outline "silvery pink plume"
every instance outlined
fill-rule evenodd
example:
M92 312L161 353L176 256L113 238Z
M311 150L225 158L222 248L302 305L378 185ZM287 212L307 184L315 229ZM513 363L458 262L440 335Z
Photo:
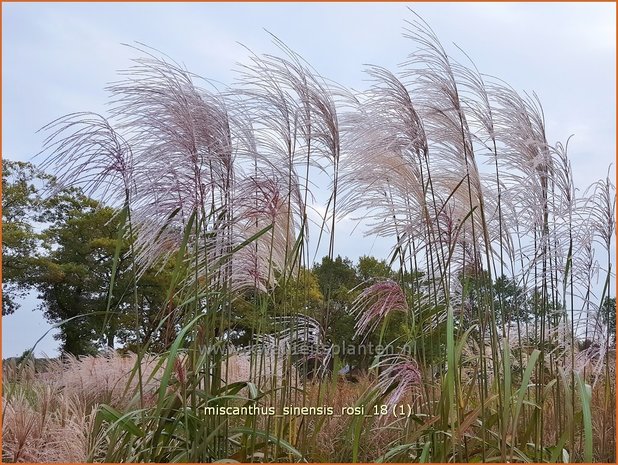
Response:
M182 233L191 215L196 215L195 222L202 231L217 230L226 226L231 208L230 195L235 180L234 163L238 150L234 135L235 122L228 111L226 101L219 95L201 88L195 83L200 79L177 64L141 51L145 55L134 60L134 65L120 74L125 78L107 87L112 95L111 116L132 147L135 165L133 180L137 188L131 204L137 235L138 260L145 266L154 262L161 254L174 246L172 240L176 237L176 248L182 238ZM216 246L224 250L226 246L217 241Z
M279 57L269 55L262 58L262 63L268 67L276 77L283 89L287 89L296 95L300 111L297 116L304 141L303 149L325 172L329 167L333 169L333 184L337 183L337 168L340 152L340 133L336 98L338 93L346 93L343 89L333 83L326 80L299 55L274 36L275 43L285 56Z
M407 312L408 308L406 296L404 291L399 284L392 280L388 279L387 280L379 281L364 289L354 301L350 312L356 315L355 333L355 337L363 336L363 339L367 337L389 313L396 312Z
M592 379L592 386L596 385L597 382L605 377L609 373L611 377L614 377L616 356L615 345L610 344L608 340L604 337L598 337L590 343L588 347L576 353L573 370L587 379Z
M429 156L432 173L439 172L439 176L432 176L432 188L446 198L461 180L469 192L469 211L478 203L482 203L483 197L481 182L474 150L474 138L470 129L462 95L461 85L456 74L456 63L443 47L433 30L417 15L417 19L409 23L410 27L406 29L405 36L413 41L418 47L404 64L404 76L423 124L429 147ZM446 186L434 185L434 181L440 182L447 179ZM480 210L473 213L473 217L482 214Z
M250 152L244 145L247 140L246 133L235 139L234 130L236 123L227 110L226 103L220 95L200 89L195 83L197 77L176 64L157 57L141 49L142 57L135 59L132 67L120 73L124 79L109 86L113 99L109 119L90 113L75 113L56 120L44 128L53 132L46 140L43 152L49 154L45 164L56 168L60 185L82 185L88 194L117 205L129 205L137 236L138 260L145 268L178 246L189 217L196 212L204 229L223 227L228 218L222 213L231 211L230 194L235 180L234 163L236 154Z
M575 372L583 376L587 379L592 379L593 385L604 375L607 367L614 367L615 348L612 344L612 340L607 338L607 331L601 319L598 309L594 305L590 305L588 309L577 310L574 322L568 317L561 318L557 325L546 326L543 339L552 349L547 353L553 357L546 357L545 362L549 369L551 364L559 363L566 372ZM533 348L541 336L539 329L535 338L534 329L531 324L526 333L528 343ZM582 343L584 348L579 348Z
M563 293L566 299L566 287L578 271L572 265L579 246L578 239L582 239L582 233L576 229L578 201L576 193L571 165L568 155L568 139L565 145L558 141L550 150L553 160L553 175L551 179L551 194L549 203L551 217L553 225L549 233L549 241L552 247L554 269L563 285Z
M550 147L546 139L543 110L536 96L523 98L512 89L501 83L492 83L488 88L494 105L495 127L497 137L501 144L499 163L501 170L501 181L505 183L508 193L505 199L510 202L520 218L521 233L526 234L536 232L543 238L545 217L549 209L550 186L555 174L555 161ZM540 241L541 247L545 247L544 241Z
M481 73L472 60L464 51L460 49L470 63L469 67L456 62L452 63L453 72L460 89L459 96L464 114L466 114L475 151L480 155L486 157L486 164L493 165L494 173L481 174L481 184L483 191L484 212L486 225L485 229L489 236L483 239L490 244L496 260L502 260L501 266L508 266L513 259L515 249L513 241L513 237L517 229L517 216L507 212L512 206L505 197L506 186L502 174L504 170L502 165L505 146L498 138L498 122L496 118L496 104L493 92L499 94L499 85L495 85L495 79ZM490 83L494 83L492 88Z
M552 207L557 220L571 220L576 201L576 195L572 169L568 151L569 140L564 144L557 142L555 146L550 147L550 152L553 157L554 170L552 179L554 186L552 203ZM568 221L563 222L568 223Z
M268 177L258 177L250 176L238 182L234 195L234 217L233 236L234 242L239 244L258 234L267 227L271 229L235 253L232 259L232 286L238 288L255 286L263 292L275 284L275 277L284 273L295 241L300 229L299 219L304 206L296 183L293 190L288 190L283 179L273 174Z
M501 258L504 266L509 270L512 266L512 260L515 254L516 247L514 239L516 235L518 218L509 213L510 207L505 199L505 193L506 187L502 180L496 180L494 174L481 176L483 184L485 221L486 223L487 237L483 237L483 244L487 239L492 245L491 249L497 264Z
M280 186L280 180L274 177L266 177L260 178L252 176L241 181L236 196L236 208L242 211L242 218L248 221L260 221L268 223L274 222L278 217L286 202L285 194L282 194Z
M367 126L368 141L372 136L383 141L375 147L385 147L376 159L383 160L389 155L389 171L370 178L374 173L365 174L373 203L381 202L382 223L375 221L375 231L397 237L398 245L402 246L402 238L414 242L414 247L427 247L438 267L447 261L451 248L459 241L473 244L482 251L482 247L492 250L492 235L480 233L486 230L484 205L486 193L483 188L474 151L474 137L469 127L466 111L470 105L464 105L454 61L447 53L430 27L419 18L406 32L406 37L411 38L418 47L404 64L403 82L383 71L373 70L379 84L372 92L380 92L380 99L377 103L368 98L360 103L368 119L377 121Z
M417 47L404 64L404 78L408 84L423 125L429 144L429 150L436 153L442 161L474 169L472 143L459 92L459 86L454 71L452 60L429 25L417 16L416 20L408 22L409 26L405 31L404 36L412 40ZM471 178L472 183L477 180Z
M573 227L571 232L573 239L573 257L572 274L574 287L573 292L575 296L583 301L582 308L587 312L599 299L595 292L595 282L598 282L601 266L605 258L597 245L600 241L602 245L606 244L605 239L599 235L599 227L606 222L599 223L600 218L599 213L604 210L597 202L598 198L593 195L576 198L573 214ZM595 189L593 184L589 189Z
M489 238L495 257L504 259L503 266L518 262L525 267L532 268L547 255L550 241L554 246L553 258L564 271L569 241L564 239L568 236L568 225L574 208L575 194L570 164L567 155L567 144L558 143L552 148L546 140L543 109L536 94L520 96L515 90L499 79L481 74L472 63L473 69L455 62L451 65L460 90L459 94L464 112L468 117L477 153L488 155L487 162L493 165L495 173L482 179L483 196L481 205L484 209L486 225L485 230L489 232ZM554 220L553 238L549 237L545 223ZM530 238L531 234L537 234L536 248ZM523 251L516 257L515 251ZM512 246L519 241L519 247ZM531 263L524 263L532 258Z
M406 394L410 393L422 383L422 376L417 361L409 355L402 355L399 354L386 357L380 360L378 365L381 369L376 387L384 395L389 394L385 402L386 405L393 406L400 402Z
M592 229L595 237L607 250L611 247L611 243L615 233L616 218L615 214L616 198L616 187L608 175L606 178L598 181L591 186L592 192L589 205L586 205L589 209Z
M358 186L375 192L375 200L379 201L388 189L389 181L396 196L405 193L410 197L411 205L422 207L425 203L425 192L423 185L422 173L427 154L427 143L423 127L406 87L393 74L381 68L375 67L367 71L373 83L370 89L350 103L355 110L345 114L344 120L346 132L345 145L346 151L344 168L344 177L353 187L346 186L346 199L354 203L355 198L352 193ZM355 205L349 205L345 211L354 211ZM383 168L380 164L384 161L388 166ZM370 205L358 205L365 208Z
M252 54L248 65L241 66L237 91L245 111L252 118L257 150L268 159L279 174L290 181L287 187L290 193L298 188L302 193L302 203L301 218L306 218L306 207L313 196L313 178L326 176L331 183L330 196L323 218L322 231L327 230L326 222L330 220L330 230L334 230L337 206L339 160L341 149L339 123L335 99L338 88L324 79L298 55L274 37L275 43L283 53L284 57L269 55L260 56ZM333 253L334 235L330 234L329 252ZM303 223L306 230L308 223Z
M499 339L501 345L505 340L511 350L521 350L529 353L534 349L540 349L543 344L546 348L544 360L547 369L554 369L557 363L561 368L568 372L575 372L581 375L590 376L595 383L604 373L609 358L616 352L605 336L606 332L595 307L587 311L584 309L577 311L574 322L560 310L556 314L563 313L557 324L545 325L543 331L532 323L527 323L521 326L511 323L507 328L507 336ZM580 350L579 344L586 343L587 347Z
M489 77L486 86L492 111L493 127L496 143L495 154L495 165L499 171L502 220L507 219L512 223L505 233L512 236L510 240L517 245L513 253L509 254L510 261L529 278L536 276L537 282L547 281L551 276L542 276L543 264L552 253L551 261L564 271L569 244L567 222L574 205L572 178L566 155L566 147L559 144L552 148L547 142L543 110L536 94L522 96L505 83ZM555 222L562 224L557 232L549 225Z
M581 297L584 301L586 310L590 311L590 307L594 307L592 301L602 297L595 296L592 290L593 279L599 276L599 272L603 269L607 286L613 274L611 267L611 249L614 238L616 217L615 216L615 186L608 175L606 179L598 181L586 190L586 194L592 191L590 195L579 200L578 208L576 209L578 226L575 230L576 244L581 244L575 256L577 267L574 267L577 272L575 277L583 291ZM597 244L601 245L604 250L600 258L596 258Z
M576 291L581 293L577 295L584 301L584 308L593 300L592 285L599 274L600 268L596 255L594 244L594 234L592 233L590 225L586 218L584 221L579 220L575 222L576 226L574 233L576 247L573 259L573 279Z
M543 325L542 329L540 324L536 325L532 322L519 323L511 322L506 326L506 334L500 337L499 342L500 345L506 343L510 349L522 349L529 352L536 348L541 348L542 341L552 348L546 348L547 353L559 358L569 351L573 345L574 339L570 327L570 322L562 318L555 326ZM560 315L564 315L562 311L557 311L550 316L557 319Z
M301 193L298 179L289 174L283 176L274 171L272 172L245 176L237 181L233 194L234 208L234 223L242 228L246 225L266 226L275 223L282 229L290 228L296 232L300 226L300 219L305 206Z
M393 249L422 251L433 239L431 232L432 228L431 186L426 182L429 167L427 141L423 125L407 88L397 77L385 69L373 67L367 71L372 81L372 87L367 91L350 100L349 106L354 110L344 114L344 148L342 162L340 215L362 214L362 219L368 223L367 235L375 235L394 239Z
M281 168L281 173L286 173L298 163L304 168L307 163L325 170L330 166L337 164L339 155L339 126L335 101L335 87L319 75L306 61L273 35L274 44L283 52L284 56L264 55L260 56L251 53L249 64L240 66L237 91L244 99L245 110L253 117L259 150L273 156L274 165ZM285 163L285 167L281 167L281 163Z
M236 251L231 258L231 285L234 290L250 289L254 288L262 292L272 289L277 283L277 277L284 273L288 264L288 258L292 248L293 236L282 231L278 231L276 224L273 229L271 229L258 238ZM244 231L241 236L237 236L235 243L241 243L241 239L246 240L252 236L251 232L260 233L258 229L251 228Z
M463 185L459 185L460 192L455 191L441 206L434 223L436 234L438 239L434 245L437 253L441 253L443 257L451 253L452 269L457 270L471 263L477 264L474 256L472 263L469 259L476 254L470 248L471 244L481 244L482 240L479 234L480 220L476 223L477 229L472 225L471 218L479 218L479 214L475 216L471 213L469 199L466 194L467 189ZM478 203L473 207L478 210Z
M122 205L128 201L135 188L132 179L134 172L134 162L131 147L123 137L115 130L107 119L95 113L83 112L69 114L55 120L41 129L50 133L46 138L40 155L47 155L41 166L43 169L51 168L55 174L58 188L70 187L74 186L83 188L86 194L100 198L103 202L107 201Z
M261 251L258 244L251 244L235 253L232 259L232 288L236 290L250 289L254 289L260 292L267 292L275 283L273 269L269 262L261 257Z

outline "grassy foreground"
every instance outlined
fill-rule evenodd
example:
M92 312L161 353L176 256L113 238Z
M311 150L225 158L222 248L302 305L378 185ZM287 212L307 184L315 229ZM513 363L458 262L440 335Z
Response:
M155 356L142 361L142 372L149 381L142 387L142 401L137 404L136 382L126 385L136 363L135 354L111 353L107 355L37 361L40 369L36 370L32 361L18 368L14 360L5 364L3 406L3 460L9 462L82 462L94 460L123 461L126 453L129 460L148 459L152 450L128 449L110 440L105 421L114 424L127 434L135 434L140 438L134 447L153 443L145 428L152 423L157 407L157 392L163 371ZM244 416L228 415L226 427L240 432L227 437L237 438L228 449L229 458L237 461L299 460L301 452L294 446L302 446L302 459L313 462L350 461L355 457L361 461L414 461L427 456L428 447L421 442L403 442L402 438L419 438L439 434L440 417L435 415L426 395L439 399L441 387L439 381L432 385L430 394L417 387L399 399L399 405L413 405L413 422L388 414L367 419L358 429L359 416L352 412L341 414L345 407L365 405L367 414L374 413L368 393L376 383L376 377L369 373L351 378L342 376L326 381L304 383L304 395L290 398L287 406L308 409L289 413L282 426L281 444L273 437L270 444L259 436L250 449L243 445L243 433L250 439L252 429L247 427ZM502 413L493 392L482 408L478 398L469 393L460 409L465 415L458 429L459 436L457 450L466 460L482 459L483 430ZM200 425L195 416L178 423L186 397L187 379L179 363L163 401L170 408L165 410L175 438L173 448L167 440L168 450L161 446L159 458L174 459L171 454L183 455L185 447L194 447L195 434ZM568 414L581 419L588 408L592 418L593 460L611 462L614 455L615 439L612 412L606 409L608 400L605 383L595 383L588 402L581 403ZM251 392L246 383L251 376L243 359L235 354L227 382L243 388L233 405L247 405L251 399L265 411L268 406L276 406L272 393ZM525 407L539 404L548 418L556 414L555 398L564 403L570 402L568 381L564 377L545 387L542 402L518 401L521 391L513 393L514 409L533 416L539 409ZM509 431L506 440L515 461L526 461L532 458L534 447L530 440L530 426L522 422L517 429ZM538 461L574 461L583 457L587 433L581 428L575 428L575 450L544 448ZM500 437L496 430L484 442L488 460L500 460ZM555 426L547 422L541 438L548 445L556 440ZM257 413L253 431L264 431L269 421L268 416ZM333 414L310 410L308 406L332 407ZM462 379L463 389L473 393L473 380ZM550 396L553 384L563 384L557 397ZM273 373L277 386L284 381L283 374ZM138 412L122 419L119 412ZM309 435L303 441L299 433Z
M413 49L397 74L375 66L368 70L371 88L355 93L323 78L300 57L277 41L282 56L250 56L236 83L224 91L203 89L201 79L177 64L146 49L111 87L110 115L71 114L49 123L44 167L53 169L59 186L79 186L114 207L121 226L117 235L130 241L130 250L121 257L119 247L111 270L106 315L129 314L139 335L145 312L138 298L120 309L113 301L119 259L127 263L133 288L147 269L167 269L171 276L164 305L147 316L157 324L129 355L110 354L50 361L37 371L29 360L4 366L3 413L3 458L8 461L197 462L229 461L558 462L615 461L615 337L612 333L612 252L615 220L615 188L609 176L584 191L576 191L566 143L549 144L539 98L519 92L447 53L430 27L416 17L405 31ZM348 306L335 286L326 286L323 301L310 305L312 289L308 275L317 241L327 244L329 259L334 259L339 220L364 217L367 234L391 240L393 276L369 276ZM353 347L374 340L389 349L360 360L334 353L343 335ZM356 365L354 374L338 375L344 365Z

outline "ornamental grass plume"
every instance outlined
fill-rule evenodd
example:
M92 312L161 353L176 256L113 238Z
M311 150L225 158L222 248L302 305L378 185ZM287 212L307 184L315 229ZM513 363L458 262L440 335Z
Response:
M56 177L55 189L82 186L87 195L97 194L103 202L124 203L133 192L134 163L131 147L119 132L115 130L110 121L101 115L90 112L79 112L63 116L44 126L41 130L48 132L41 152L49 154L41 165L41 169L52 168Z
M297 383L299 378L295 368L286 363L285 357L278 357L272 352L256 355L244 352L233 353L229 354L229 358L222 363L222 371L221 375L228 385L235 383L246 382L251 382L256 384L259 388L264 390L280 388L290 379Z
M406 296L404 291L399 284L390 279L378 281L362 291L360 295L354 300L352 307L351 312L356 315L355 333L355 337L363 336L363 339L379 325L380 321L384 320L389 313L396 312L407 312L408 308Z
M394 406L403 399L405 395L409 393L415 388L422 384L422 375L417 361L409 355L396 354L383 358L378 365L382 370L380 373L376 387L385 397L385 403L390 406Z
M77 398L89 405L107 403L116 407L122 407L128 404L138 388L138 383L141 383L141 388L146 395L153 395L158 387L158 374L157 357L149 355L140 358L141 366L142 380L134 373L138 359L136 354L121 355L115 351L104 355L76 357L67 353L60 358L51 362L47 372L39 374L37 378L55 386L68 396Z
M355 111L345 114L346 129L345 150L342 178L342 214L353 214L362 209L371 221L367 234L375 234L386 237L402 234L402 227L410 237L422 236L427 223L426 194L424 172L427 154L427 142L422 123L417 114L409 93L403 83L387 70L375 67L367 71L373 83L372 88L353 102Z
M102 356L88 356L80 358L68 355L60 359L47 361L42 372L34 372L34 366L21 370L17 379L10 368L3 368L10 381L3 391L3 460L13 462L86 462L91 449L102 447L101 438L92 434L98 405L105 402L119 409L126 407L135 391L137 380L128 381L138 359L134 356L123 357L115 353ZM155 358L142 359L143 376L150 381L144 383L144 391L153 393L159 384L148 376L154 372Z
M238 188L234 195L235 216L234 221L234 242L240 244L252 237L259 236L248 245L238 250L232 257L232 287L236 290L254 288L265 293L277 283L276 277L285 274L288 259L287 246L290 239L295 236L298 225L296 219L300 217L304 205L298 188L288 194L282 177L274 173L270 175L256 176L249 176L238 183ZM267 227L271 229L264 234L259 235Z

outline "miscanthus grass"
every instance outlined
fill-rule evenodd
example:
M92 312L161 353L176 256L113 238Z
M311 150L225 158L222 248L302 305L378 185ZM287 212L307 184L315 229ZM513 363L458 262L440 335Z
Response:
M501 462L614 461L615 337L606 329L612 309L603 303L613 294L612 252L615 220L615 188L609 176L583 192L576 190L566 142L551 145L538 96L519 92L501 80L482 73L462 50L447 50L424 20L412 15L404 34L412 50L396 73L377 66L368 67L369 88L355 93L326 79L275 37L279 55L249 54L234 83L222 91L155 50L137 48L134 63L110 87L110 114L75 113L47 125L44 166L55 171L60 186L77 185L118 209L124 224L121 233L134 240L130 256L135 281L147 267L175 265L165 307L160 309L158 339L166 351L153 359L150 341L145 341L125 382L126 402L98 404L89 424L88 459L107 462L298 461L496 461ZM306 281L316 245L326 240L329 258L336 256L336 221L344 216L364 218L367 234L391 240L394 274L365 283L346 312L355 317L355 340L360 343L372 335L395 352L375 357L355 389L337 376L341 363L327 334L334 323L334 289L327 288L320 316L305 314L310 288ZM280 415L285 407L362 406L366 412L396 412L403 404L406 415L328 417ZM206 406L270 406L276 415L235 417L207 415ZM250 337L240 345L234 323L240 298L253 314ZM23 405L22 395L4 393L6 409ZM310 356L283 349L299 345L312 348ZM324 456L325 436L336 445ZM387 339L394 324L400 329L396 340ZM135 301L136 326L141 314ZM317 215L316 202L326 206Z

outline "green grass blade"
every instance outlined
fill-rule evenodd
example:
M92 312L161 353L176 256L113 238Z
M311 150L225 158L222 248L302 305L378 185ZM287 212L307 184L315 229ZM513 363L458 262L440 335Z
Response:
M589 391L589 387L578 374L575 374L576 379L578 384L581 398L584 428L584 462L589 463L593 462L593 435L591 409L591 396Z
M535 349L530 356L523 376L521 385L517 393L517 399L515 405L512 422L513 436L515 436L517 432L517 425L519 417L524 400L525 395L529 386L532 373L539 357L540 353L539 349ZM516 444L514 440L512 444Z
M241 427L230 428L229 432L230 436L241 434L251 436L258 436L273 444L277 444L277 446L281 447L299 459L303 459L303 455L295 448L288 442L265 431L255 430L251 428Z

